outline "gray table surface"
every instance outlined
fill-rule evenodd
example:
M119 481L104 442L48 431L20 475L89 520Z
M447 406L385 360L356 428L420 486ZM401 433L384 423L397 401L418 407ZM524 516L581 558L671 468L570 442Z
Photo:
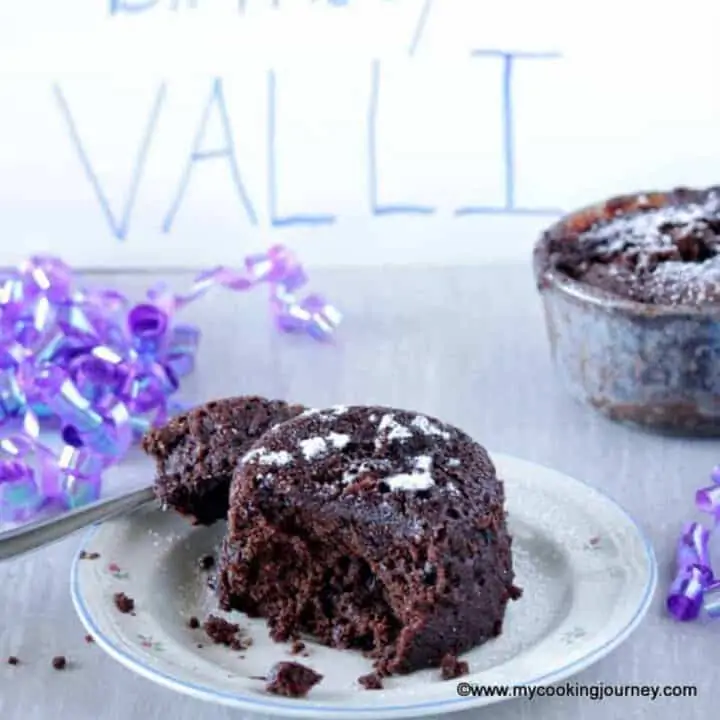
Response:
M586 684L697 684L698 696L693 699L553 699L517 700L455 717L462 718L539 718L596 720L607 717L705 720L715 709L711 683L720 627L672 624L663 613L663 599L679 525L693 514L693 493L720 459L719 443L655 437L610 423L567 398L553 376L540 309L527 267L444 268L327 269L313 273L312 282L345 310L345 321L335 347L322 347L301 338L279 336L268 324L263 292L239 294L217 291L184 312L185 320L200 323L204 331L198 370L185 384L184 396L193 402L234 393L256 393L292 399L316 406L343 403L376 403L410 407L445 418L467 430L490 449L553 467L605 490L635 516L654 543L660 563L660 587L646 621L621 648L575 678ZM24 661L18 668L0 663L0 716L3 720L104 719L240 720L243 714L176 695L133 674L83 640L84 632L73 611L68 584L71 558L79 543L77 536L39 552L0 565L0 659L13 653ZM92 279L139 295L154 276L118 275ZM51 657L64 653L74 665L63 674L50 668ZM191 275L168 278L179 290L189 282Z

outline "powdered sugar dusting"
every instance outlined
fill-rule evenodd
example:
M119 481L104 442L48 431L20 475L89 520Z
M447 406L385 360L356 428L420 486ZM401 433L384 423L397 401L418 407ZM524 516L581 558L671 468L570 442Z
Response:
M241 460L242 463L249 462L259 457L265 452L267 452L265 448L258 448L251 450L244 455Z
M313 437L299 441L299 445L304 458L309 461L324 455L332 448L341 449L345 447L350 441L350 435L331 432L327 437Z
M400 474L384 479L392 491L419 491L426 490L435 485L433 478L429 474L421 473L413 474Z
M377 448L381 447L384 441L403 440L412 437L412 433L408 428L397 421L393 414L385 414L381 419L377 429L378 437L375 444Z
M335 448L339 449L343 449L350 441L350 436L346 434L343 434L331 432L328 436L328 440Z
M642 207L641 199L636 202L637 208L629 211L618 209L614 214L600 219L576 238L583 259L568 257L562 261L576 269L577 277L595 285L643 302L664 305L701 305L707 303L720 303L720 195L712 189L695 202L683 202L680 197L663 207ZM563 256L563 247L558 247L559 256Z
M457 458L449 458L446 463L448 467L458 467L461 465L461 461Z
M598 241L607 241L607 253L620 252L629 244L651 251L661 250L673 247L675 243L671 233L671 229L678 228L697 230L703 226L709 215L720 211L720 198L715 192L711 192L704 203L690 203L683 205L672 205L616 215L597 224L581 235L581 242L584 236L593 242Z
M299 442L301 450L305 459L309 461L326 453L328 449L326 439L319 437L313 437Z
M331 420L344 414L348 411L349 407L342 405L336 405L329 408L322 409L315 408L309 409L300 414L298 417L302 418L313 417L317 417L322 420L325 421Z
M266 465L284 466L290 464L293 459L291 454L286 451L278 451L276 452L272 451L260 456L258 460L261 464Z
M444 439L449 439L451 434L430 421L426 416L418 415L412 420L411 425L418 429L426 435L432 435L440 437Z
M354 482L362 474L370 472L375 472L382 475L390 466L389 461L384 459L378 459L376 460L369 460L353 464L349 469L344 472L341 482L346 485Z
M302 418L311 417L317 415L319 415L322 411L321 409L315 408L310 408L301 413L298 417Z
M259 463L265 465L284 466L290 464L293 459L292 455L286 451L268 451L266 448L262 447L250 451L241 459L243 463L256 460Z
M648 283L650 287L663 294L671 303L676 304L687 302L701 304L720 295L720 256L716 256L701 263L690 263L674 261L668 261L658 265Z
M383 479L392 491L418 491L427 490L435 485L435 482L431 472L432 457L428 456L418 456L415 460L413 472L394 475Z

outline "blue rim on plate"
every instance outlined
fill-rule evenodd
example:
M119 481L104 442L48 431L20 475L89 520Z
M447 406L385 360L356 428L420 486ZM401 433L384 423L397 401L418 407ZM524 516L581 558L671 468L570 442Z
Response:
M276 700L271 697L256 697L248 694L219 691L208 686L179 680L140 661L111 641L99 630L80 592L78 567L79 554L75 555L71 569L71 598L80 620L102 649L119 662L144 677L168 688L200 700L257 713L278 712L288 717L294 714L307 716L310 712L319 718L333 718L344 714L377 718L382 713L404 714L408 717L418 717L440 711L459 712L477 706L477 697L458 697L398 705L352 706L313 704L311 700L304 699L301 706L291 700ZM642 542L648 569L648 579L640 602L634 615L614 637L583 657L552 672L517 682L513 686L529 686L550 685L571 676L606 656L627 639L642 621L653 599L658 577L657 561L651 543L636 521L619 503L587 483L568 476L563 476L581 485L611 504L624 516L637 533ZM86 547L102 526L95 526L84 536L81 548ZM536 467L561 475L558 471L532 463Z

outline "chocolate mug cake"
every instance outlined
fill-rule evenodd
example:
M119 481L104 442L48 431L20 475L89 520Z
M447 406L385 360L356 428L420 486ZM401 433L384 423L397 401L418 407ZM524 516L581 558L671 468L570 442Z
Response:
M327 647L365 651L381 675L408 673L418 669L434 667L501 634L508 603L522 592L515 586L510 537L506 523L504 485L485 449L460 430L432 417L399 409L357 406L311 410L267 430L237 466L231 487L228 526L219 561L218 591L221 608L267 619L273 639L283 642L304 633Z
M534 268L537 285L542 298L554 362L572 394L613 419L661 431L693 435L720 435L720 186L704 189L685 189L620 196L566 216L542 234L534 249Z

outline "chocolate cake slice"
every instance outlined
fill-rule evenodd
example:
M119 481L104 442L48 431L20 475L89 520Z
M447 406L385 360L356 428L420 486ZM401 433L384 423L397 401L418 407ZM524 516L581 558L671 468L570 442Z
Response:
M438 665L447 654L458 655L500 634L508 600L517 598L504 505L504 488L486 451L463 432L436 419L416 413L388 408L355 406L308 411L269 430L249 451L236 471L231 490L227 532L219 563L218 589L220 606L267 619L272 637L281 642L305 633L330 647L364 650L381 674L405 673Z
M227 516L230 484L236 464L254 442L269 428L302 412L304 407L255 396L243 396L213 401L193 409L172 419L165 426L149 431L142 441L143 450L155 459L157 466L156 495L165 505L190 518L198 525L208 525Z

